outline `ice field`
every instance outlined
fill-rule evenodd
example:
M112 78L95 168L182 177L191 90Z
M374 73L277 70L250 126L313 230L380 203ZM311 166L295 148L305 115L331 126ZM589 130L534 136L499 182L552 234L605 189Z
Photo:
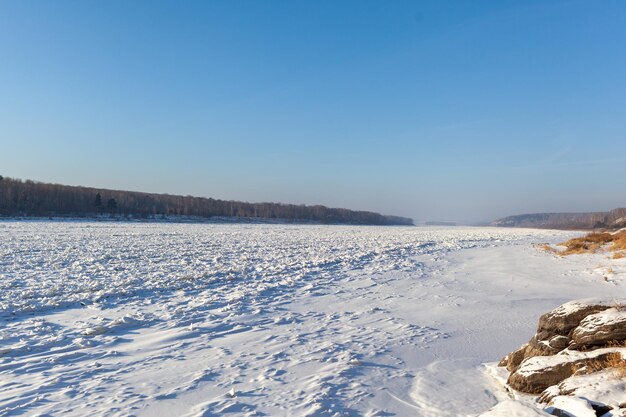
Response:
M532 336L539 315L572 298L609 296L624 289L622 280L607 274L610 261L599 257L557 257L537 249L533 244L562 241L576 233L519 229L200 224L59 221L1 221L0 230L0 416L216 416L220 415L277 416L453 416L480 413L507 396L484 370L483 363L496 361Z

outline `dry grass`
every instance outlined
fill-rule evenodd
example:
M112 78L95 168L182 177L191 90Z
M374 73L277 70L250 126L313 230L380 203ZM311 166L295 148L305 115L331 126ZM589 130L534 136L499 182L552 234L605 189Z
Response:
M625 257L626 257L626 253L622 252L615 252L612 257L612 259L621 259Z
M626 230L623 230L613 235L613 239L612 244L610 248L610 250L615 251L626 250Z
M549 253L558 254L560 254L560 251L559 251L548 244L541 244L537 246L539 247L538 248Z
M617 353L609 356L606 363L607 367L615 370L619 378L626 378L626 361L621 354Z
M567 247L559 254L564 255L587 253L593 253L609 243L612 243L608 250L615 251L626 250L626 230L623 230L614 234L606 232L594 232L578 238L574 238L560 244L561 245ZM618 255L617 254L613 257L617 259L626 255L622 254Z
M617 352L609 354L601 359L594 359L575 366L574 373L579 375L582 374L588 374L610 369L614 370L618 378L626 378L626 362L621 353Z

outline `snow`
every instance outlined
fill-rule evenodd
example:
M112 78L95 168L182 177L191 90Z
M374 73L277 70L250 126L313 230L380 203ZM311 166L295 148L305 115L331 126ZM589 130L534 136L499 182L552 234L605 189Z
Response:
M581 322L578 327L580 332L590 332L599 327L613 325L621 323L626 323L626 309L611 308L601 312L587 316Z
M551 415L531 405L529 405L513 400L505 400L494 407L485 413L481 414L481 417L504 417L502 416L511 417L545 417Z
M508 395L498 380L490 377L481 363L497 361L533 335L539 315L569 300L592 296L608 299L624 289L620 273L606 282L595 258L561 258L534 248L533 243L563 241L576 233L518 229L317 226L309 225L200 224L2 221L0 231L0 416L18 415L115 416L307 415L312 416L452 416L478 414L497 405L517 416L523 406L545 416L535 407L506 402Z
M564 411L570 415L577 417L597 417L595 410L591 406L589 402L579 397L563 396L557 396L550 402L550 406L545 409L551 414L555 408Z
M615 370L609 369L601 372L597 372L585 375L578 375L568 378L559 384L558 386L562 392L567 392L578 397L592 399L601 399L604 404L611 405L616 408L625 401L626 386L624 378L616 378Z
M552 311L552 316L564 316L572 314L578 311L586 308L591 305L606 306L611 306L613 303L613 301L603 298L595 297L580 299L571 301L563 304Z

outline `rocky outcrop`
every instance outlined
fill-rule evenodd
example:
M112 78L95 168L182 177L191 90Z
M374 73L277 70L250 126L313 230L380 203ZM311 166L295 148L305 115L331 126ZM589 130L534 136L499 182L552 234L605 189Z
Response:
M579 370L583 369L592 365L608 362L609 359L614 352L613 348L589 352L572 352L565 350L559 354L551 356L539 356L530 358L522 362L516 371L512 372L507 382L513 388L518 391L531 394L540 394L548 388L559 383L573 375Z
M583 319L590 315L611 308L605 302L589 300L590 301L577 301L566 303L543 315L540 318L536 337L540 340L545 340L557 336L563 336L568 337L571 331L577 327Z
M592 314L609 309L610 305L603 301L591 299L587 300L575 301L564 304L540 317L536 334L532 337L528 343L524 345L519 349L509 354L500 362L500 366L505 366L509 372L514 373L525 359L537 356L547 356L556 354L569 346L571 342L572 333L579 325L584 318Z
M523 408L532 405L524 399L525 406L516 406L517 401L504 401L482 416L522 416L547 415L573 417L626 417L626 300L609 300L587 299L566 303L540 317L536 334L525 344L517 350L508 354L498 366L506 367L509 373L506 385L512 393L512 398L519 398L517 392L539 395L533 407Z
M507 382L514 390L537 395L550 386L557 384L575 373L577 369L583 368L593 361L602 363L611 352L583 352L583 350L613 347L626 339L626 309L622 309L613 302L588 299L566 303L540 317L537 332L528 343L505 357L499 364L511 372Z
M626 408L626 381L621 378L616 378L610 373L605 373L600 375L591 373L593 374L582 374L568 378L556 385L554 385L543 391L537 400L538 403L549 404L558 396L576 396L589 397L589 386L600 387L603 392L611 394L612 398L604 398L604 402L617 404L619 408Z
M626 309L613 309L610 311L605 311L599 314L590 314L583 319L573 332L571 337L570 348L575 349L587 349L599 346L605 346L612 343L614 344L626 340Z

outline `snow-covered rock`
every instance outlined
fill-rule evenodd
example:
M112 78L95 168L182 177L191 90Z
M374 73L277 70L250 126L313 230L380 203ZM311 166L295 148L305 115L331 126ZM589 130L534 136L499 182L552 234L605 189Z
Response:
M514 373L525 359L537 356L544 356L553 355L568 347L570 343L572 331L578 326L584 318L590 315L611 308L611 302L599 299L586 299L566 303L545 314L540 317L537 331L527 344L525 344L519 349L509 354L500 362L500 366L505 366L510 372Z
M607 404L614 404L619 408L620 404L625 400L624 395L626 391L626 381L622 378L616 378L613 372L607 371L580 375L576 375L566 379L560 383L545 390L538 399L538 402L549 404L555 397L566 395L588 398L602 398L603 402Z
M508 384L514 389L523 392L533 394L539 394L551 386L559 383L565 379L573 375L577 370L589 365L591 363L602 363L607 361L610 356L620 349L616 348L607 348L588 352L583 352L568 350L564 350L558 354L549 356L538 356L525 359L516 371L510 374Z
M610 308L611 301L596 299L587 299L568 302L545 314L540 317L537 334L539 339L544 341L547 335L561 335L566 336L572 330L578 326L582 319L591 314Z
M602 346L612 343L620 342L626 340L626 309L616 308L611 308L600 312L589 315L584 318L572 333L572 340L571 347L576 348Z
M626 415L626 393L624 369L626 364L626 348L623 343L626 338L626 311L622 308L623 300L607 300L588 299L569 302L541 316L537 332L528 343L508 355L500 362L499 366L506 366L510 373L507 382L508 388L528 394L540 394L537 402L546 404L544 411L550 415L576 417L619 416ZM506 413L484 415L502 416ZM533 416L534 410L525 415Z

